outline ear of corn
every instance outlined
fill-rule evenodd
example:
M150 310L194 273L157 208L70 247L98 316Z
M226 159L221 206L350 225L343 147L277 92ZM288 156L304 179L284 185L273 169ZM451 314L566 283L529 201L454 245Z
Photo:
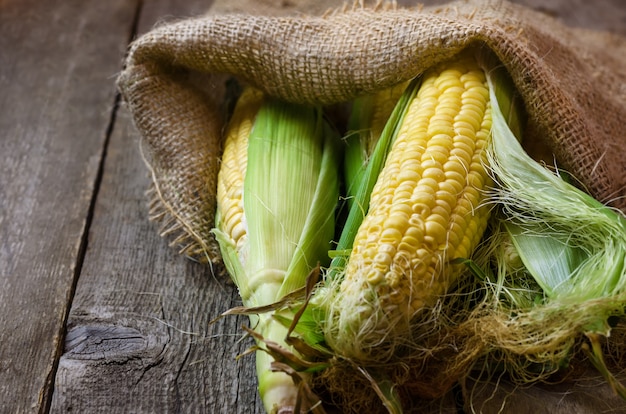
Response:
M508 102L502 100L498 95L511 95L501 92L506 82L498 82L497 75L491 75L489 80L493 97L495 101L493 144L489 153L490 164L498 185L495 199L503 213L503 222L523 264L549 298L567 297L577 301L608 296L626 290L626 267L624 259L626 252L626 219L624 214L609 208L565 180L561 174L553 172L534 160L524 151L515 134L508 125Z
M251 307L271 305L286 295L305 285L306 278L316 265L327 260L330 243L334 233L334 212L338 198L338 152L335 144L339 141L323 119L320 109L284 103L264 97L257 91L247 89L237 103L227 134L218 182L218 202L215 234L220 246L225 264L240 293L244 306ZM260 350L256 355L260 395L268 412L295 406L297 389L289 375L271 371L272 357ZM271 317L271 312L251 316L251 326L264 338L284 345L287 329Z
M338 293L331 300L326 330L326 339L333 348L353 359L381 358L387 343L391 352L398 333L407 331L411 320L424 308L431 307L454 283L460 269L449 264L451 259L470 256L482 236L487 224L488 208L483 205L484 191L491 183L486 167L486 149L490 137L491 123L489 94L484 73L473 58L464 56L455 61L429 70L414 87L420 88L405 107L401 123L394 132L393 145L372 192L367 213L357 233Z

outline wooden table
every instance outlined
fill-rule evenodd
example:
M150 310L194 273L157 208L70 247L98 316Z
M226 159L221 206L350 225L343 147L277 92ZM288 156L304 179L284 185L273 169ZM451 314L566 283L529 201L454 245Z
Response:
M240 304L236 289L227 281L214 278L209 268L176 255L147 217L148 175L139 151L137 133L115 90L115 80L129 41L162 20L198 15L206 11L212 1L138 0L0 0L0 327L0 413L63 412L149 413L172 412L233 413L261 413L252 358L234 359L252 344L239 330L245 318L227 317L210 326L209 321L225 310ZM568 395L563 389L517 391L508 397L504 412L551 412L555 413L626 412L606 388L589 382L588 389ZM626 35L626 9L621 0L605 0L596 2L524 0L525 4L541 9L577 26L609 30ZM496 412L507 395L501 392L482 399L484 412ZM457 413L457 407L446 398L427 411ZM291 11L290 5L307 3L273 0L258 3ZM228 10L230 3L222 0L221 7Z

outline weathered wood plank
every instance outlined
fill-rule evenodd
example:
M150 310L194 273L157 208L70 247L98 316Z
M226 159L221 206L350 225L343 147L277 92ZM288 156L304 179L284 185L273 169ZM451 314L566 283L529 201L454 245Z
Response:
M213 278L208 268L180 257L158 236L155 225L148 222L145 193L149 181L137 145L137 136L125 110L120 112L107 157L107 165L94 215L88 250L69 319L65 352L60 360L53 403L53 412L93 412L105 408L110 413L139 412L256 412L256 394L253 366L246 360L237 363L234 358L251 344L248 340L238 344L242 319L226 318L211 326L209 321L228 308L239 304L236 291L232 286Z
M111 413L142 412L210 412L253 413L262 411L257 395L254 366L251 357L236 362L235 357L252 344L250 340L241 340L240 324L247 323L244 318L225 318L210 326L209 321L229 308L240 304L236 289L224 280L215 280L208 268L178 256L158 234L156 225L148 221L145 191L149 184L149 177L139 151L137 134L125 109L121 107L110 142L104 174L94 214L85 261L68 321L65 351L60 360L52 406L52 412L92 412L105 410ZM172 1L144 2L139 28L140 33L149 30L154 23L169 18L192 16L206 11L209 4L205 1L179 3Z
M3 413L47 411L56 362L62 347L63 328L84 246L84 235L115 96L111 78L119 68L134 8L126 1L61 1L5 0L0 3L0 171L0 312L0 398Z

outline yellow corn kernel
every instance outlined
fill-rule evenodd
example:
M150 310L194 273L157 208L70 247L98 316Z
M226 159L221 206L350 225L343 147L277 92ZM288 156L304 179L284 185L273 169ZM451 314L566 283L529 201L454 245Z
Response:
M385 324L407 322L426 306L432 306L457 278L460 267L448 265L449 260L455 257L470 255L482 236L488 219L488 208L481 206L484 195L483 189L492 182L486 171L483 153L490 135L491 123L489 97L485 75L474 58L465 56L456 61L430 70L424 74L419 91L408 107L394 143L372 192L369 209L356 236L340 290L347 295L358 295L362 298L376 297L369 305L360 302L359 309L373 315L359 315L360 318L374 316ZM390 315L397 315L396 321Z
M218 175L217 192L219 219L223 224L222 228L227 237L230 237L237 250L241 251L246 239L246 227L243 203L243 188L247 165L247 157L248 139L258 111L263 100L263 94L258 90L251 88L246 88L238 100L229 123L226 133L220 170Z

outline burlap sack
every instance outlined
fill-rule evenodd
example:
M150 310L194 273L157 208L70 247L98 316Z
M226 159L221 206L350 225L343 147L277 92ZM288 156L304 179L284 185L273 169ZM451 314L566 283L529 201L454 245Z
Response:
M493 0L471 0L451 3L447 6L404 9L391 7L359 8L317 16L272 17L253 15L214 15L181 21L156 28L134 42L119 80L119 87L143 139L144 148L155 183L154 217L162 221L186 254L217 261L220 255L210 233L214 219L216 179L220 154L220 136L223 126L223 82L224 74L252 84L270 94L294 102L333 104L407 80L470 45L481 45L492 50L507 68L524 100L529 118L525 140L528 147L547 147L561 166L567 169L597 198L626 211L626 137L623 132L626 115L626 39L613 35L570 28L547 16L508 2Z

